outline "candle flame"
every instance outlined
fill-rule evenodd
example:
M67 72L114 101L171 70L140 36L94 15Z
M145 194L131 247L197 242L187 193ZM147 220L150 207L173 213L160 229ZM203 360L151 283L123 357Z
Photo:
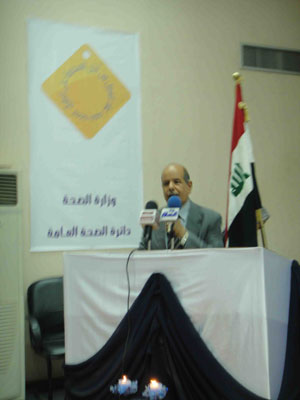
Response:
M158 383L155 379L151 379L150 382L150 387L153 388L157 388L158 387Z
M127 380L127 376L125 375L123 375L122 379L122 383L125 383Z

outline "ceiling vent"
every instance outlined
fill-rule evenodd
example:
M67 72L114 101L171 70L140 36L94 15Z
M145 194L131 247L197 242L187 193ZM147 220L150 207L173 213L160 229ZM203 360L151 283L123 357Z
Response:
M242 66L243 68L260 70L265 71L287 73L296 74L300 74L300 51L258 46L242 44L241 52L242 56Z

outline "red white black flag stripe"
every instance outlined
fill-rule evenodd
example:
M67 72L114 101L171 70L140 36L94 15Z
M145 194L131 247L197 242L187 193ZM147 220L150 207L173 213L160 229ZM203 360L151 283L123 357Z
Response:
M241 89L239 81L236 85L236 97L232 138L228 187L227 210L225 234L225 242L228 247L240 247L257 246L257 233L256 210L261 208L261 204L255 177L253 152L248 123L245 118L245 108L243 107Z

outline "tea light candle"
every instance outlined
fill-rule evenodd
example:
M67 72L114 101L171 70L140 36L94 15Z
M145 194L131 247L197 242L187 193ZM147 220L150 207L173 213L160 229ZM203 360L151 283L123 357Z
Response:
M131 380L127 379L126 375L123 375L123 378L118 381L118 390L120 395L124 394L131 386Z
M166 395L168 390L168 388L161 383L156 381L155 379L151 379L149 385L145 387L145 391L143 392L143 396L146 397L147 397L151 400L159 400L163 399Z
M125 396L133 394L137 392L138 388L138 382L136 381L132 381L129 379L127 379L126 375L123 375L123 378L118 380L118 383L110 386L110 391L114 394L123 395Z
M153 379L154 380L150 380L149 391L152 395L158 395L160 392L162 388L162 384Z

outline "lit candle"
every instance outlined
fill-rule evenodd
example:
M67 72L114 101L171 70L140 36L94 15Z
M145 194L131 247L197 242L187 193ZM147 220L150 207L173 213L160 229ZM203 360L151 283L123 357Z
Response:
M150 388L153 389L159 389L157 388L161 387L161 383L157 382L155 379L151 379L153 380L150 380Z
M136 381L132 381L128 379L127 379L126 375L123 375L123 378L118 380L118 383L110 386L110 391L114 394L124 395L126 396L127 395L136 393L138 389L138 382Z
M159 395L161 391L162 387L162 384L154 379L152 379L151 381L150 379L149 391L150 397L155 397Z
M119 394L121 394L121 395L125 393L131 385L131 380L127 379L126 375L123 375L123 378L118 381Z

